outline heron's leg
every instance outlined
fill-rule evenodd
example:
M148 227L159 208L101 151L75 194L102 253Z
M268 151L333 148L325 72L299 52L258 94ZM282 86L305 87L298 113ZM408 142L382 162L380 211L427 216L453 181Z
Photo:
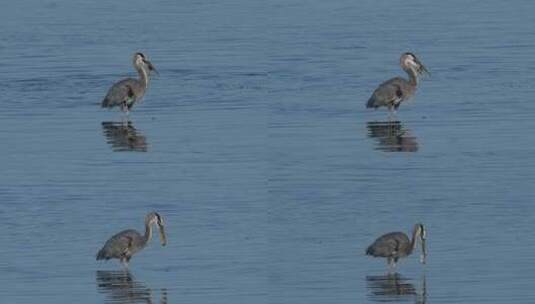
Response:
M128 101L126 100L124 100L121 104L121 110L124 114L125 112L126 117L128 117L130 108L128 105Z
M392 271L392 259L393 258L389 257L387 258L388 272L389 273L393 272Z
M127 126L129 121L129 112L127 109L124 113L122 117L122 122L124 126Z
M123 126L127 121L128 123L129 117L129 109L126 104L127 103L123 103L121 106L121 110L123 114L122 116L122 120Z
M388 106L389 116L389 121L390 123L393 119L394 114L392 114L396 111L394 110L393 109L392 105L390 105Z
M394 108L393 106L394 110L394 114L397 114L397 111L401 103L401 101L400 101L396 103L394 103Z
M397 110L398 106L394 105L392 106L390 106L389 109L390 114L389 119L391 121L395 121L397 116Z
M121 262L125 271L126 270L128 269L128 259L126 258L121 258Z

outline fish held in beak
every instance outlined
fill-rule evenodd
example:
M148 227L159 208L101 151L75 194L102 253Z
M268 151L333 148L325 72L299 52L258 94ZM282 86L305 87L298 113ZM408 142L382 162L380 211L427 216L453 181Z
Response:
M414 61L416 64L416 69L418 73L418 74L423 75L424 73L428 75L429 76L431 75L425 66L415 57L414 56Z
M161 244L162 246L166 246L167 242L164 226L160 224L157 226L159 227L160 237Z
M418 69L419 74L421 75L426 74L427 76L431 76L430 72L428 71L424 65L420 63L420 65Z
M420 256L420 261L422 264L426 264L426 259L427 253L426 246L426 242L425 238L422 238L421 241L421 248L422 252Z
M147 60L145 61L150 71L155 73L158 76L160 76L159 72L158 72L154 66L150 61Z

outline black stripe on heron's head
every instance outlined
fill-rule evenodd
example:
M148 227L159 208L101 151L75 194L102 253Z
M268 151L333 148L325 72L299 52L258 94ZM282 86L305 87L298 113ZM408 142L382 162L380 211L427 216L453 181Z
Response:
M139 52L137 52L136 55L141 57L141 58L145 59L145 55L143 53Z
M163 223L161 216L156 212L154 212L155 215L157 219L158 223L158 224L162 225Z

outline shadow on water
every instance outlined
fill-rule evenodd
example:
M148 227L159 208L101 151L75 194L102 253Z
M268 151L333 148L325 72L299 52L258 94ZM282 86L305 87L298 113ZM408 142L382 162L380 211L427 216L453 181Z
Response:
M136 281L134 277L127 271L96 271L97 290L105 296L105 303L112 303L116 304L127 303L156 303L152 301L152 290L144 285L144 283ZM167 289L161 289L160 301L157 303L164 304L167 303Z
M367 287L370 292L368 298L375 302L413 302L419 304L425 304L427 299L426 280L424 275L421 282L421 287L417 289L411 282L411 279L402 277L399 273L394 273L390 274L375 276L366 276Z
M123 122L102 122L103 132L106 138L107 143L112 146L113 151L117 152L126 151L147 152L148 146L145 136L138 132L131 121Z
M410 135L410 131L404 128L400 121L393 121L379 122L376 121L367 123L368 135L371 138L376 138L378 142L376 149L381 151L390 152L414 152L418 151L418 145L416 137Z

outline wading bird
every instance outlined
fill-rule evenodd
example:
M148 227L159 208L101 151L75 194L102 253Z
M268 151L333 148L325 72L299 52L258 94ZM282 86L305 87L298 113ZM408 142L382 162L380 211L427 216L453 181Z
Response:
M423 224L415 224L412 234L412 238L410 241L406 234L402 232L394 232L388 233L376 239L374 243L367 248L366 254L375 257L382 257L387 258L387 263L390 269L394 269L399 258L407 256L411 254L417 245L418 239L421 243L421 248L422 252L420 258L420 262L425 265L426 261L426 255L427 255L425 243L426 237L426 232Z
M401 55L400 62L401 68L409 75L409 81L401 77L396 77L383 82L373 93L366 105L367 108L374 108L376 109L383 106L387 107L391 113L396 111L400 105L402 101L406 100L414 94L418 85L418 77L424 73L430 74L429 73L423 64L418 60L414 54L408 52Z
M162 216L155 212L151 212L145 216L145 231L144 235L135 230L130 229L119 232L110 238L99 251L96 256L96 260L108 260L114 258L118 258L126 269L128 266L128 262L134 254L144 248L152 237L152 224L158 224L160 235L160 239L162 246L166 246L166 238Z
M119 105L123 112L128 113L134 104L142 99L148 87L150 79L150 73L155 72L158 76L159 74L156 69L143 53L134 53L133 64L139 75L139 79L129 78L124 79L116 83L110 88L101 105L104 108L112 108Z

